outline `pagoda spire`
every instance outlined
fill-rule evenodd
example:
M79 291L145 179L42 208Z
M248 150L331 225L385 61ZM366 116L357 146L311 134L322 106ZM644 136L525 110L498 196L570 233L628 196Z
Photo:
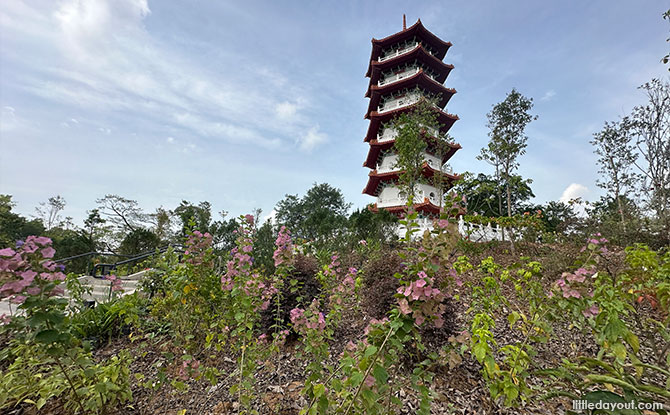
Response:
M406 30L407 26L406 28L406 16L407 15L403 14L403 30Z

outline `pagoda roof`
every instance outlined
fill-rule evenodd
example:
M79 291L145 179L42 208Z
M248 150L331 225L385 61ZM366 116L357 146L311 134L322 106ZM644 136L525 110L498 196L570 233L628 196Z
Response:
M416 211L437 214L441 213L442 209L438 206L432 203L428 198L424 198L423 202L414 204L413 207ZM387 207L378 208L376 203L369 206L369 210L374 213L376 213L381 209L386 210L389 212L400 216L405 213L406 213L407 207L406 205L391 206Z
M401 170L392 171L383 173L378 173L375 169L369 173L369 179L362 193L377 197L377 190L380 183L384 181L393 181L397 180L402 172ZM445 188L450 188L455 180L459 180L461 176L442 172L433 168L425 161L422 166L422 175L427 178L431 178L436 174L441 174L448 179L444 183Z
M444 62L428 52L422 45L407 53L382 61L384 62L375 61L371 62L371 69L369 74L370 78L370 86L376 84L380 78L383 71L390 69L401 64L406 61L411 61L416 60L422 62L436 73L438 82L443 83L454 66ZM367 97L369 93L369 87L366 96Z
M370 62L377 61L383 49L403 41L416 37L419 41L428 45L434 50L434 55L440 60L442 60L451 46L451 42L445 42L424 27L419 18L415 24L394 34L381 39L372 39L372 49ZM370 76L371 68L370 63L366 76Z
M432 93L439 96L439 100L437 104L440 108L444 108L453 95L457 92L455 89L446 87L440 83L434 80L421 69L416 74L395 82L382 86L373 85L369 90L371 92L369 105L366 113L365 118L369 118L371 112L378 106L383 95L390 94L404 89L408 89L414 86L419 86Z
M371 169L375 168L380 153L394 146L395 139L381 142L375 139L370 141L370 148L368 154L364 163L363 162L363 167L367 167ZM450 148L442 157L442 162L443 164L451 158L455 153L457 151L462 148L460 144L456 143L447 143ZM438 140L432 136L426 135L426 139Z
M381 124L391 121L395 116L408 111L415 107L418 104L416 103L410 105L382 113L374 111L369 114L370 122L364 141L364 142L368 142L375 138L376 138L378 130ZM439 131L443 133L447 132L455 122L459 119L457 115L447 113L439 109L433 108L433 109L437 114L438 121L440 125Z

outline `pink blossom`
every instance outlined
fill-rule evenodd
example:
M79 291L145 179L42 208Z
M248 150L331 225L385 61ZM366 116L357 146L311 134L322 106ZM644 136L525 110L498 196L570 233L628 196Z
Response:
M41 237L36 237L34 238L34 242L38 244L44 246L49 245L53 242L52 241L50 238L43 236L39 236Z
M598 306L595 304L594 304L589 307L589 308L582 311L582 314L587 318L596 316L600 311Z
M44 258L52 258L54 255L56 251L52 247L48 247L41 250L41 253Z
M411 313L411 309L408 302L405 298L402 298L398 300L399 304L399 308L402 314L406 315Z
M368 375L365 380L365 384L368 388L372 388L375 384L376 382L374 378L370 375Z
M12 249L10 248L0 249L0 256L9 257L10 257L14 256L16 252Z
M367 241L365 240L360 240L359 243L360 245L367 246Z

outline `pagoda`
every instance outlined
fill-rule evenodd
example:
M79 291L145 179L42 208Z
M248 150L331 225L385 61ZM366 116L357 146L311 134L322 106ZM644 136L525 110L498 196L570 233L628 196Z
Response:
M376 202L369 207L373 212L384 209L400 217L404 216L408 196L397 186L401 172L396 166L397 155L393 148L398 131L391 127L391 122L398 114L411 111L424 97L431 102L439 123L439 129L427 129L422 135L427 143L423 167L424 180L415 187L414 207L422 218L428 219L436 217L441 211L444 192L460 177L444 168L445 164L461 146L446 140L445 135L459 117L446 112L445 107L456 91L443 85L453 66L442 61L452 44L442 40L426 29L420 20L408 28L403 15L403 30L380 40L372 38L372 51L366 75L370 80L365 96L370 99L365 117L370 123L364 140L370 147L363 166L371 169L363 193L376 197ZM434 175L442 175L442 189L432 184Z

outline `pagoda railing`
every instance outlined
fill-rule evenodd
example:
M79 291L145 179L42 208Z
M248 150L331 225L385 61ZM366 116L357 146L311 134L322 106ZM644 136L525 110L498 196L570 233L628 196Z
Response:
M383 56L379 58L379 62L383 62L387 60L398 56L406 53L413 50L419 46L419 42L415 42L415 43L401 49L392 51L387 53Z
M377 138L378 142L384 142L394 140L397 136L398 135L397 131L393 128L387 128L389 127L385 128L382 134L378 134Z
M387 77L386 77L378 82L378 86L383 86L406 78L412 76L420 71L420 68L417 67L407 71Z
M416 94L393 100L380 106L378 112L382 113L394 110L395 109L413 104L419 101L422 96L421 94Z

